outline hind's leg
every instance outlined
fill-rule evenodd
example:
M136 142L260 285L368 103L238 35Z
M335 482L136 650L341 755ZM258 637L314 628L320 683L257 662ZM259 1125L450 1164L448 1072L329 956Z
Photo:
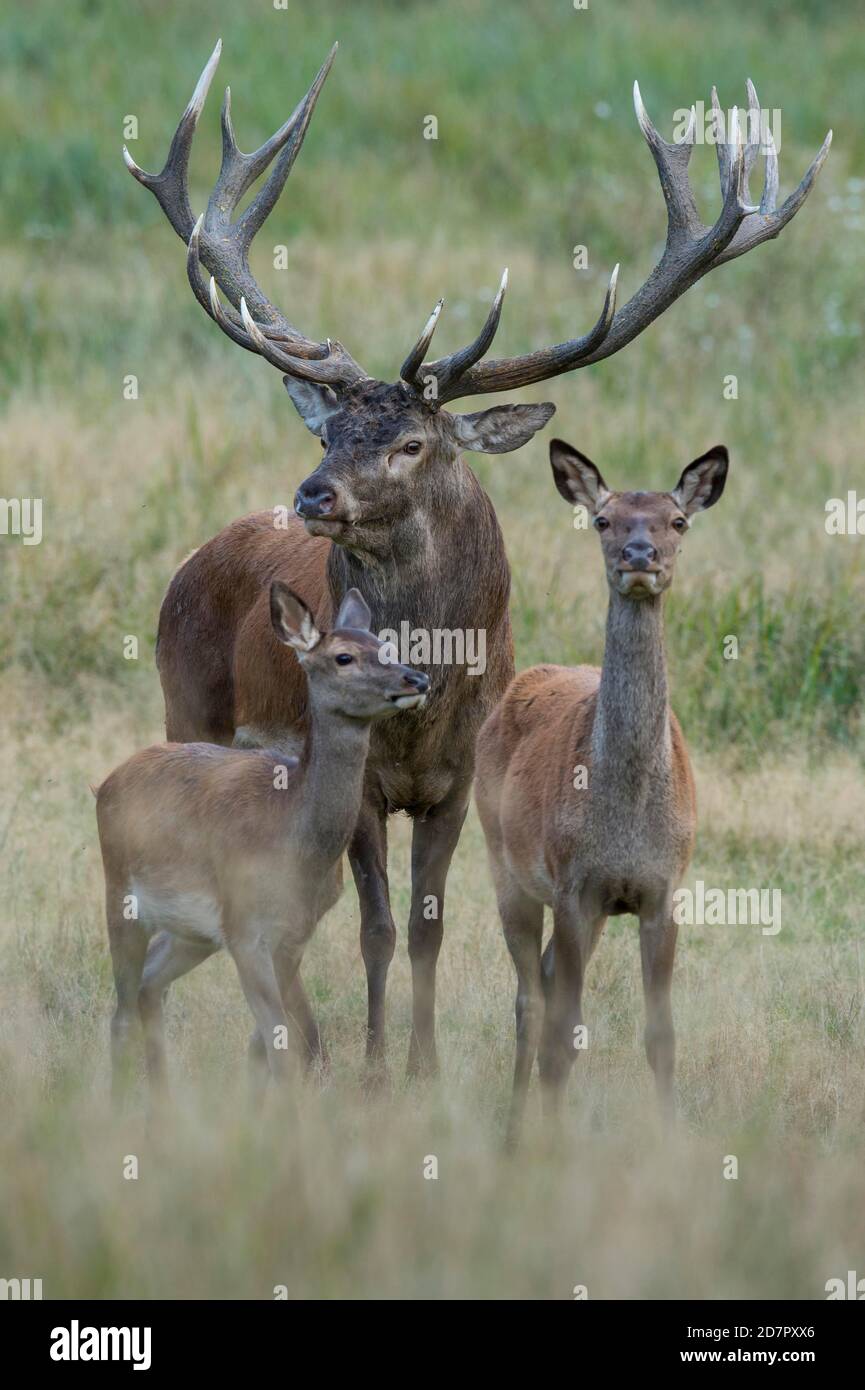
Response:
M528 1088L540 1039L544 1013L544 1003L541 979L541 946L543 930L543 904L527 895L514 883L499 887L498 901L505 939L517 972L517 990L515 1006L516 1046L512 1096L507 1133L507 1146L512 1147L517 1143L522 1124Z
M677 935L677 928L669 901L648 908L640 917L640 945L646 1016L645 1043L647 1058L654 1073L662 1118L667 1124L671 1124L675 1116L674 1082L675 1038L671 1004L671 987Z

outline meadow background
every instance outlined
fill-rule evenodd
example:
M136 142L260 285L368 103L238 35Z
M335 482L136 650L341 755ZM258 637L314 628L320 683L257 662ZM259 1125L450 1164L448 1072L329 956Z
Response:
M0 536L0 1277L42 1277L46 1297L269 1297L278 1283L294 1298L556 1298L585 1283L591 1297L822 1298L826 1279L865 1268L863 917L865 542L825 535L825 500L862 486L862 237L865 230L865 32L855 5L782 0L709 9L681 3L467 0L294 3L44 0L4 11L0 33L0 495L44 498L44 539L38 547ZM752 927L682 929L675 980L681 1123L674 1140L659 1136L644 1051L635 921L613 919L591 968L585 1009L593 1045L575 1068L564 1135L554 1144L542 1131L534 1097L524 1151L505 1162L499 1148L511 1071L513 986L473 813L454 862L439 979L440 1083L418 1090L402 1082L411 1003L406 952L409 824L392 821L392 895L402 934L389 981L392 1091L370 1100L361 1089L365 992L353 888L319 930L303 968L333 1054L330 1082L303 1090L294 1115L246 1106L244 1056L250 1022L229 960L216 958L174 988L168 1010L177 1111L164 1131L148 1131L142 1094L119 1120L107 1108L107 1038L112 999L91 783L163 731L153 647L160 596L185 553L242 512L286 502L320 456L270 366L234 348L192 301L181 247L151 196L127 175L120 157L124 116L138 116L137 163L154 171L217 36L225 48L192 156L193 207L202 209L218 168L220 88L230 81L239 143L250 150L290 113L335 38L341 47L299 161L254 253L254 268L290 317L312 336L338 336L370 371L390 379L442 293L441 352L473 337L506 263L512 279L496 349L510 354L581 332L595 319L611 265L620 260L622 303L651 269L664 237L663 199L630 103L635 76L657 127L669 138L674 112L718 88L725 110L752 76L764 107L782 109L781 194L796 185L831 124L836 138L816 190L782 238L709 275L620 357L523 394L558 404L552 431L578 445L617 486L670 487L688 460L722 440L733 457L725 498L690 534L667 610L672 690L698 770L701 828L689 884L782 889L782 932L771 939ZM511 564L518 665L601 658L605 596L596 540L574 529L549 476L546 432L518 454L473 460L504 527ZM714 150L695 151L692 180L708 221L719 205ZM273 244L289 244L289 270L272 269ZM723 661L722 638L738 635L739 660ZM723 1180L724 1155L739 1156L739 1180ZM589 247L589 270L572 269L574 245ZM125 635L139 636L139 660L123 660ZM139 377L139 400L122 399L126 374ZM439 140L422 139L425 115L438 116ZM423 1180L424 1156L438 1156L439 1180ZM122 1178L127 1154L139 1156L139 1180ZM727 374L738 374L739 400L722 398Z

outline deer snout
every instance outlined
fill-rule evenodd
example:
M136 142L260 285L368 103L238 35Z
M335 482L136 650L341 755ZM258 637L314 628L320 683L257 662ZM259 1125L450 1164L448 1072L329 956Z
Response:
M331 515L336 507L337 493L331 484L312 475L299 486L295 495L294 505L296 514L305 520L325 518Z
M402 669L402 682L404 686L421 694L425 694L428 691L430 682L428 677L425 673L406 667Z
M398 668L401 679L400 689L387 697L390 704L395 710L405 710L420 709L425 705L427 692L429 687L429 679L427 675L408 667L402 666Z
M622 561L634 570L646 570L658 561L658 551L649 539L639 538L627 543L622 550Z

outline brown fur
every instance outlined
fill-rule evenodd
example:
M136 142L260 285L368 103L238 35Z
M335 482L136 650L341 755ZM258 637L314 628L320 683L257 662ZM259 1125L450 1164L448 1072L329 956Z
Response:
M371 607L373 631L397 630L405 620L411 628L486 631L486 671L472 676L464 666L429 665L430 693L426 708L373 729L363 804L350 854L361 903L361 940L369 991L368 1054L378 1060L384 1051L384 987L396 934L390 909L387 876L386 816L402 809L415 818L409 941L415 987L410 1068L429 1071L435 1067L434 979L442 932L445 880L469 802L476 733L513 676L513 647L508 611L510 573L494 508L459 452L465 439L494 452L516 447L549 418L552 406L506 406L465 418L429 410L404 388L366 382L347 394L339 407L306 391L301 402L328 445L321 464L297 492L308 511L306 526L295 516L280 530L269 512L238 520L194 553L171 581L160 615L157 659L165 697L167 738L297 748L305 727L305 691L294 655L275 640L269 626L267 588L278 577L306 599L321 624L351 586L358 587ZM422 446L414 456L405 449L412 439ZM326 510L315 501L324 493Z
M308 688L308 729L299 757L287 757L282 750L241 750L205 743L170 743L138 752L108 776L97 792L97 818L106 884L106 911L118 1002L112 1028L115 1088L120 1085L130 1026L137 1009L145 1026L149 1071L158 1085L165 1078L161 998L172 981L224 946L231 952L257 1025L252 1057L283 1076L290 1059L274 1040L274 1029L295 1024L310 1059L321 1055L320 1037L298 974L304 946L319 919L335 902L342 888L342 856L353 833L361 803L371 725L392 715L405 719L427 690L427 677L403 665L380 661L381 642L368 631L369 611L356 589L349 592L339 610L334 631L321 639L310 612L279 580L269 590L272 631L299 654L298 677Z
M518 973L517 1052L509 1135L514 1143L520 1128L528 1083L538 1046L546 1101L555 1110L575 1055L575 1028L582 1024L581 998L586 967L609 915L633 913L639 916L647 1017L646 1046L665 1110L672 1106L674 1040L669 995L676 935L672 897L691 858L696 824L695 790L685 740L668 703L662 608L688 515L720 497L726 466L726 451L716 451L691 465L673 493L612 493L589 460L555 440L550 450L557 484L568 500L587 506L600 533L610 589L604 668L537 666L518 675L478 735L476 799L486 839L504 933ZM543 906L553 908L553 938L542 960Z

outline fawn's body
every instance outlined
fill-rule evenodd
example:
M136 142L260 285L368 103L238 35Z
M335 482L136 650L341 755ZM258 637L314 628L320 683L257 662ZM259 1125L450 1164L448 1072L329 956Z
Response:
M409 668L379 661L381 643L368 631L369 611L355 589L345 598L332 633L322 640L309 613L283 585L275 584L273 627L300 654L309 682L309 732L299 759L275 750L241 750L206 744L167 744L140 751L109 775L97 793L97 815L105 874L107 922L117 989L117 1009L112 1028L115 1077L123 1062L129 1030L138 1012L144 1024L149 1072L157 1083L164 1078L163 996L170 983L224 946L230 951L257 1026L252 1052L279 1075L293 1066L291 1051L274 1043L276 1029L297 1025L308 1056L320 1052L320 1036L298 974L303 949L317 922L337 899L342 887L342 857L354 829L360 805L372 722L422 702L428 679Z
M610 493L592 464L556 440L550 449L559 487L566 497L587 506L603 536L610 592L604 668L539 666L518 674L478 737L476 798L486 838L504 934L517 970L517 1053L509 1137L516 1139L536 1051L548 1103L557 1105L574 1058L585 969L609 915L638 914L647 1018L646 1045L664 1109L672 1108L674 1045L670 990L676 935L672 897L691 858L696 823L695 791L685 741L669 705L663 635L663 593L671 581L679 540L690 512L712 504L720 494L727 465L725 451L718 450L689 466L673 494ZM543 906L553 910L553 937L542 963Z

